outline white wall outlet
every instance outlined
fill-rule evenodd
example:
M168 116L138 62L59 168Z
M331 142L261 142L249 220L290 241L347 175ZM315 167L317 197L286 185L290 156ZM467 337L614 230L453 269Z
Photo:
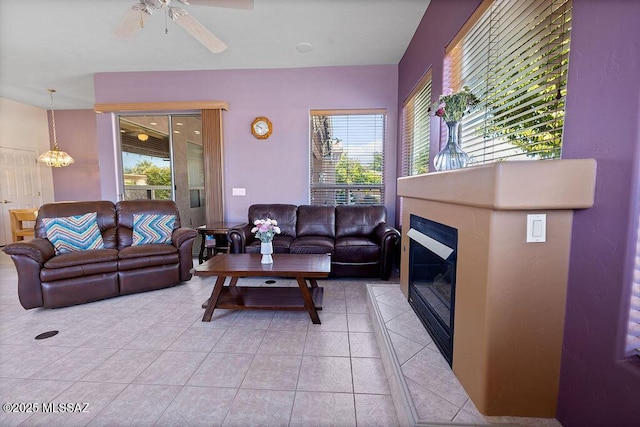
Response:
M546 242L546 214L527 214L527 223L526 238L526 242Z
M232 188L232 196L246 196L246 189L244 188Z

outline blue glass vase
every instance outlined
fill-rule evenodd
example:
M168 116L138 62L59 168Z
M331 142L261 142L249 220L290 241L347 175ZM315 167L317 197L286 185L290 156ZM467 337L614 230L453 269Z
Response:
M434 157L434 166L437 171L443 171L463 168L466 167L469 162L469 156L463 151L458 142L458 136L460 121L453 121L451 122L446 122L448 129L448 137L446 146Z

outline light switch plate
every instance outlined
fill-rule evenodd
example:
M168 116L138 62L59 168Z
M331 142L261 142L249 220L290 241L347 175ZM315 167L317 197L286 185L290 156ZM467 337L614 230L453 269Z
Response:
M244 188L232 188L232 196L246 196L246 189Z
M526 238L526 242L546 242L546 214L527 214L527 223Z

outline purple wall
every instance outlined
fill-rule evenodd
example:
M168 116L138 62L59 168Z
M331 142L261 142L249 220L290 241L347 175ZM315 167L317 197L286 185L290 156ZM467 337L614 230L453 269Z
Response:
M96 121L94 112L90 110L57 110L55 113L57 141L60 149L67 152L74 159L74 163L67 167L61 168L53 168L54 201L73 201L101 200L99 165L98 159ZM53 148L53 135L51 125L51 114L49 110L48 114L50 125L50 143Z
M558 418L566 426L604 425L619 426L640 424L640 360L635 356L635 363L624 360L622 352L631 274L634 230L631 199L637 191L635 174L639 165L639 129L638 125L640 85L640 2L625 0L602 1L574 0L567 104L563 150L563 158L596 158L598 165L594 208L575 213L574 220L558 413Z
M343 109L386 108L388 116L386 135L387 140L385 178L387 192L385 202L389 212L389 220L394 221L396 145L397 125L397 65L379 65L373 66L243 70L125 73L96 74L95 79L96 103L220 100L228 102L229 108L223 115L224 137L226 219L230 221L246 221L247 207L254 203L281 203L304 204L309 203L309 109ZM112 154L114 132L109 113L98 116L98 135L101 153L101 177L103 185L103 198L113 199L113 161L107 165ZM255 140L250 131L250 124L256 116L267 116L273 123L273 135L266 141ZM235 187L246 188L246 197L232 196L230 190Z
M638 189L635 175L640 169L640 24L640 2L629 0L574 0L563 158L595 158L598 162L595 204L593 208L577 212L574 219L572 248L568 286L567 309L557 417L564 426L615 426L638 425L640 418L640 359L625 360L622 353L630 291L634 230L631 214ZM446 0L432 0L420 25L399 66L399 106L426 70L432 66L434 100L439 94L442 83L442 61L446 44L470 15L480 1ZM432 143L432 155L437 138Z

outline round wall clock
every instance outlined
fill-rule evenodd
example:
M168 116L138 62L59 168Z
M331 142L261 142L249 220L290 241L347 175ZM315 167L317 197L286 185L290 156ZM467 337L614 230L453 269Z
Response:
M251 130L254 136L259 139L267 139L271 135L272 131L272 123L268 118L264 117L258 117L253 120L251 127Z

